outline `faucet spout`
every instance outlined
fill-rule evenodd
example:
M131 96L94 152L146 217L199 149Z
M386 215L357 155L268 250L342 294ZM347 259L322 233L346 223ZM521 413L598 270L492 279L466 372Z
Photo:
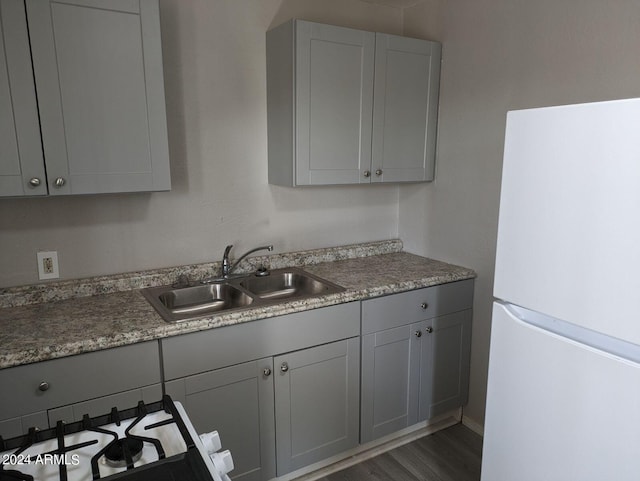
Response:
M229 255L233 245L227 245L224 252L222 262L222 277L224 278L228 277L229 274L231 270L231 266L229 258Z
M249 255L255 252L263 250L272 251L273 249L273 245L269 245L257 247L248 251L241 256L232 264L230 263L229 256L231 250L234 245L228 245L225 250L223 257L222 264L222 277L227 278L232 272L240 263L241 261Z

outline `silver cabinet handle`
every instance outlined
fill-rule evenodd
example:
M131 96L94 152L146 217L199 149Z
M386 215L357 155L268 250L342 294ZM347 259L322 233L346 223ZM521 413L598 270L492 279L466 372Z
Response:
M369 170L365 170L363 173L364 177L368 178L369 176L370 178L370 172Z
M424 310L426 310L428 307L428 303L424 302L421 304L421 308Z
M44 391L43 392L48 390L50 386L48 382L44 381L43 381L39 384L38 388L40 391Z
M63 177L59 177L55 179L54 184L55 187L59 188L63 187L66 183L66 181Z
M376 176L381 176L383 172L381 169L377 169L375 172Z
M37 187L41 185L41 181L39 178L35 177L34 177L29 180L29 185L33 187Z
M271 369L267 367L268 368L264 368L263 373L264 376L266 377L270 376L272 371L271 370Z
M430 326L426 328L425 331L430 334L431 333L433 332L433 327Z
M283 362L280 368L281 372L287 372L289 370L289 366L288 366L287 362Z
M415 332L415 336L419 338L422 336L422 332L420 330L416 330Z

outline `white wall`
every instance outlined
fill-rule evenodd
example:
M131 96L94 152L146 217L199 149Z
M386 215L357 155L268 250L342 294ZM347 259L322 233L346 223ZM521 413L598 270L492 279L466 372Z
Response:
M398 186L376 186L293 189L267 185L266 95L265 72L265 31L292 17L400 34L402 22L401 10L352 0L161 0L165 79L173 190L165 193L37 199L0 200L0 287L37 282L36 250L58 250L61 277L71 278L209 261L219 259L226 244L236 244L237 253L263 243L273 243L279 252L398 237Z
M426 4L405 10L404 34L430 37L443 42L438 151L435 182L429 185L404 186L400 188L399 232L407 250L474 268L478 273L475 294L470 402L465 414L478 423L483 424L490 328L490 312L505 121L506 112L512 109L640 96L640 28L640 4L634 0L535 0L434 0Z

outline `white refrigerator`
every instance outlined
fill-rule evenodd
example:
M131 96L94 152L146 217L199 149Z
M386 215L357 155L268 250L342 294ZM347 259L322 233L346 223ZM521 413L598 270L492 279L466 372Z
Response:
M623 100L514 111L508 113L507 120L499 220L482 471L482 481L640 481L640 99Z

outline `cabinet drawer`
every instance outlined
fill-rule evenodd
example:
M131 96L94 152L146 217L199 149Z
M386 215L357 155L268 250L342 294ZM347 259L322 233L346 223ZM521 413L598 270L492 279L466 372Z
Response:
M67 423L81 421L85 413L92 417L103 415L109 413L113 407L122 410L134 407L141 401L147 403L151 403L162 399L162 387L159 383L150 386L101 397L85 401L62 407L49 410L48 415L50 427L55 427L58 420Z
M5 439L20 436L28 432L29 428L34 427L40 430L46 429L49 427L47 414L44 410L43 412L34 413L2 421L0 421L0 435Z
M473 300L473 279L461 281L405 292L368 300L362 301L362 335L396 327L471 308Z
M170 338L162 340L163 363L166 380L174 379L274 355L360 335L360 307L358 302L343 304L234 325Z
M143 343L84 354L12 368L0 371L0 384L3 388L0 397L0 412L3 419L11 418L64 405L82 401L161 382L158 346L156 341ZM45 381L49 387L44 392L38 388Z

